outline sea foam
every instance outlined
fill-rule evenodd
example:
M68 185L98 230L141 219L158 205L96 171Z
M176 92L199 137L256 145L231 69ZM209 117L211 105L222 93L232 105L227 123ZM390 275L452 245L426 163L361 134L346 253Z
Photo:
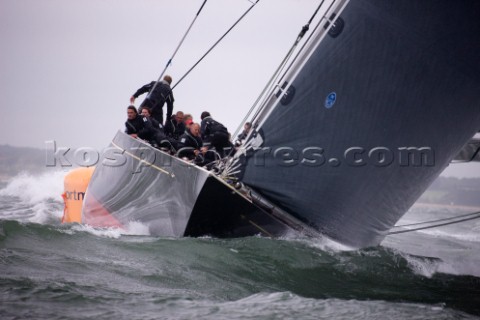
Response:
M40 223L44 223L52 218L60 221L63 214L63 201L61 195L63 192L63 179L67 172L61 171L54 171L50 172L45 172L37 175L25 173L21 173L10 180L4 188L0 190L0 195L3 209L0 213L0 217L10 219Z

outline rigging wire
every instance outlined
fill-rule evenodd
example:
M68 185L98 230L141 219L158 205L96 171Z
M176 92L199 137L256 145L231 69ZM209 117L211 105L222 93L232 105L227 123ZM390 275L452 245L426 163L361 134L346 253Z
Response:
M156 87L160 81L161 81L164 74L168 67L170 66L173 59L181 46L186 38L191 29L194 24L200 13L204 7L207 1L208 0L204 0L204 1L201 6L187 30L180 41L171 57L168 61L164 69L157 80L152 88L149 93L153 92Z
M478 212L469 213L453 217L446 218L435 220L423 222L414 223L402 225L395 226L395 228L399 228L411 226L420 225L428 223L432 223L436 222L452 220L469 216L473 215L477 215L480 214L480 211L476 211Z
M240 131L242 127L242 124L246 122L249 117L260 101L270 89L275 81L291 57L297 46L303 37L309 29L310 25L323 5L326 0L322 0L313 14L307 23L307 24L303 26L296 39L291 47L273 74L260 94L257 98L252 106L246 115L240 123L233 136L237 136ZM253 117L253 119L257 117L261 110L257 110ZM264 104L266 97L262 103L262 105Z
M303 45L301 49L298 51L296 55L292 60L290 64L283 74L280 78L284 78L295 62L303 51L306 45L310 42L312 37L321 24L322 20L325 18L328 22L324 25L324 29L328 31L328 26L330 23L333 27L335 24L334 20L332 20L324 15L320 21L319 21L314 30L310 35ZM327 9L325 13L326 14L331 9L334 4L336 0L334 0Z
M387 235L399 234L404 233L422 230L434 228L442 226L450 225L462 222L478 219L480 218L480 211L476 212L470 213L469 214L465 214L460 216L441 219L430 221L420 223L416 223L398 226L394 228L399 228L408 226L419 225L429 223L452 220L460 218L464 217L462 219L448 222L431 225L427 226L404 230L394 231L388 233Z
M216 47L231 30L241 21L260 0L256 0L256 2L251 5L230 28L215 42L199 60L181 77L173 87L172 90L181 83L181 82L198 64Z

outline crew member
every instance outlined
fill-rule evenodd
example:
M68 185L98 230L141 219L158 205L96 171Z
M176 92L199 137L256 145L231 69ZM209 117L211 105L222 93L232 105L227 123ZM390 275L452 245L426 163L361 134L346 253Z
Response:
M161 148L167 149L171 151L175 150L177 146L177 141L174 139L166 136L163 125L161 124L155 119L151 116L150 112L150 108L144 106L142 109L141 115L147 119L144 119L144 127L149 128L148 132L149 132L148 140L153 144Z
M171 117L171 119L167 119L166 123L165 124L165 134L169 137L171 137L177 140L179 139L181 135L185 132L185 125L183 121L184 117L184 113L182 111L178 111L176 114Z
M210 147L214 147L221 157L225 157L225 149L233 148L230 141L230 137L229 133L227 129L224 125L217 121L212 118L209 112L205 111L201 115L202 122L201 123L201 135L204 142L204 145L210 149Z
M206 150L203 146L203 143L200 132L200 125L197 123L192 123L188 129L186 129L184 134L180 137L178 145L178 151L177 153L178 157L186 157L190 160L194 160L198 164L204 162L203 155Z
M243 144L243 142L247 137L251 129L252 125L250 122L246 122L244 125L244 130L239 134L235 143L236 146L239 146Z
M146 128L144 122L143 117L138 114L135 106L131 105L127 109L127 120L125 123L125 128L126 126L125 132L134 138L140 138L144 139L148 136L149 132L148 128Z
M174 99L172 90L170 86L172 82L171 76L165 74L163 80L159 81L156 86L156 81L153 81L145 85L140 88L134 93L130 99L130 103L134 104L136 98L142 94L149 92L147 96L140 106L140 110L144 107L149 107L151 110L152 117L156 119L156 120L163 125L163 105L167 102L167 108L166 119L170 119L172 115ZM155 87L153 91L152 90Z
M193 118L191 114L185 114L184 117L183 121L186 129L190 128L189 127L193 122Z

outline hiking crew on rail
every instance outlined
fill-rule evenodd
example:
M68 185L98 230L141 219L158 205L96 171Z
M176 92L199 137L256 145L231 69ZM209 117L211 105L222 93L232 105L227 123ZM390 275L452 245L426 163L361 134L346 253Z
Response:
M125 132L133 137L145 140L153 146L202 166L229 155L234 146L230 141L230 134L225 126L212 118L211 114L207 110L201 113L201 124L194 123L191 115L178 111L172 117L173 107L173 95L170 85L173 79L167 75L156 86L154 81L138 89L130 99L131 104L127 109L127 120L125 124ZM139 114L133 104L138 95L151 91L139 107ZM167 111L165 125L163 127L163 105L167 102Z

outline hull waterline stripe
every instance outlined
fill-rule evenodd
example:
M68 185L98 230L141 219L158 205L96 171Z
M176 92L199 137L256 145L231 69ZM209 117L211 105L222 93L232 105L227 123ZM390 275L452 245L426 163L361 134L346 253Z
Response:
M112 141L112 145L125 153L135 159L141 162L142 163L144 163L161 172L168 175L173 178L175 177L175 175L149 162L142 159L122 148L116 144Z

